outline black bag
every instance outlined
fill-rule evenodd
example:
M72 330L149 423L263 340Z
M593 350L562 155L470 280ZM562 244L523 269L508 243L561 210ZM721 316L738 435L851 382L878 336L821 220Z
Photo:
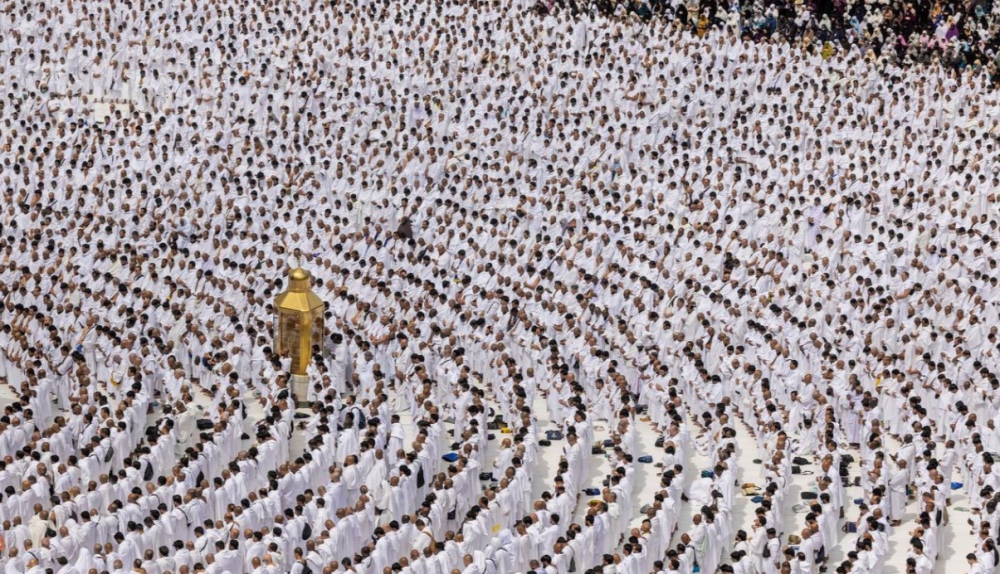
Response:
M456 519L457 514L455 509L453 509L447 513L447 517L450 521Z
M795 465L791 466L791 471L793 475L797 475L802 474L801 468L798 466Z
M551 446L551 441L544 439L542 439L538 441L538 445L546 447Z
M771 558L771 554L769 546L769 544L765 543L762 554L763 558L767 559Z
M818 494L816 492L808 491L804 491L800 493L800 495L802 500L815 500L818 498Z
M811 462L807 459L802 457L794 457L792 461L794 463L793 464L802 466L811 464L809 463Z
M593 447L592 448L592 454L595 455L601 455L605 454L605 452L603 448L599 446L595 446Z
M662 437L657 438L654 444L656 448L663 448L665 441L664 437L660 436Z
M842 466L845 463L850 464L854 462L854 458L852 455L848 454L843 454L841 457L841 462Z
M154 476L154 472L153 465L147 461L145 470L143 476L143 480L147 482L152 480Z
M196 423L196 428L199 430L206 430L213 429L214 425L210 419L198 419Z
M419 488L425 486L425 480L423 471L422 467L418 467L416 479L418 489Z
M109 447L104 457L103 463L109 463L112 459L114 455L114 451L115 452L113 447Z
M481 472L479 476L480 480L483 481L491 481L493 480L493 476L492 472Z
M307 522L304 526L302 530L302 540L307 541L312 537L312 530L311 525Z

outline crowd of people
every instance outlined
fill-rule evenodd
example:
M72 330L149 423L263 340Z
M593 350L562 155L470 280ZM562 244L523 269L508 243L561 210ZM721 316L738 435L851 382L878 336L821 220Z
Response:
M317 573L414 574L725 572L752 574L995 572L1000 475L991 468L1000 449L997 126L1000 104L986 74L871 59L861 38L825 54L743 37L732 28L679 28L666 18L640 22L506 2L129 1L31 0L0 11L0 193L0 568L11 574ZM288 357L273 352L274 301L296 266L309 270L326 308L327 333L310 368L307 396L291 393ZM966 556L949 556L945 539L971 537ZM867 6L863 21L902 7ZM907 529L905 549L889 543L894 529ZM802 472L814 473L806 492L793 485ZM647 451L644 433L656 433L658 452ZM894 30L889 18L861 30ZM991 18L985 7L961 22ZM747 524L734 509L751 504Z
M941 66L958 70L969 70L985 73L995 85L1000 79L1000 5L992 0L910 0L895 3L879 0L820 0L725 2L714 0L595 0L588 2L573 0L539 0L536 9L543 14L563 10L578 17L585 14L602 14L612 18L634 17L644 20L659 18L670 20L703 36L713 29L723 29L755 41L781 41L828 56L838 49L850 49L855 46L870 53L872 60L882 59L897 65Z

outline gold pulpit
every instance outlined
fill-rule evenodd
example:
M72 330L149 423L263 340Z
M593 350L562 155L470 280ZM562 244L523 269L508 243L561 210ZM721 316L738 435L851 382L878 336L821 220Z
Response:
M324 322L325 303L311 290L312 276L302 268L296 268L288 275L289 283L287 290L276 297L274 305L277 314L275 344L276 352L282 355L288 354L291 359L292 389L300 401L305 401L308 382L307 369L313 355L314 347L319 347L322 353L325 339Z

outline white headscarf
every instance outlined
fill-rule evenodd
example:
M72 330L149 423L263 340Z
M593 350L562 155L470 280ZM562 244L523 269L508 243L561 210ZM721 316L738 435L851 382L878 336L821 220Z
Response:
M513 543L513 537L510 529L502 529L497 535L496 539L497 541L496 546L497 550L501 549L505 549L509 550L510 547Z

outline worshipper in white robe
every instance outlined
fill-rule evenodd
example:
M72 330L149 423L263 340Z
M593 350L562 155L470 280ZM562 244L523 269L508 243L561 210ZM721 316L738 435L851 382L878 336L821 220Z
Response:
M908 494L909 484L909 474L904 460L897 461L898 469L891 473L888 483L888 496L889 500L888 509L888 516L893 525L899 525L902 517Z

